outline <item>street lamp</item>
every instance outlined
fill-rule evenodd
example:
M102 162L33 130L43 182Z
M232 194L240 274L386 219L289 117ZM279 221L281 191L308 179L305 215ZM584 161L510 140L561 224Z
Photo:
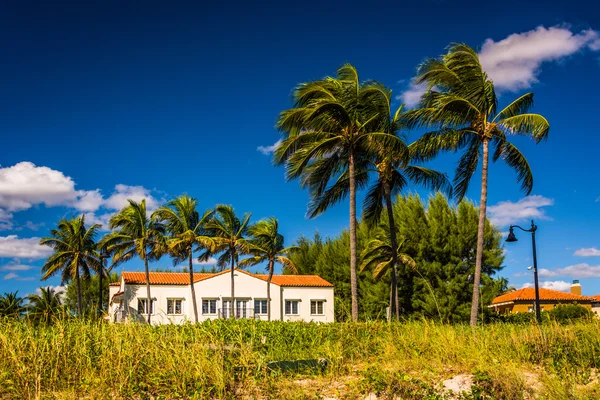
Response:
M105 269L105 260L109 258L110 258L110 254L106 251L102 251L100 255L100 260L99 283L99 292L98 309L98 313L101 314L103 310L103 300L102 302L103 288L102 284L103 282L103 277Z
M530 229L525 229L519 226L513 225L509 226L509 233L506 242L515 242L518 240L515 235L513 229L518 228L525 232L530 232L532 235L533 261L534 280L535 294L535 308L536 318L539 324L541 321L540 303L539 290L537 260L535 234L537 227L532 220Z

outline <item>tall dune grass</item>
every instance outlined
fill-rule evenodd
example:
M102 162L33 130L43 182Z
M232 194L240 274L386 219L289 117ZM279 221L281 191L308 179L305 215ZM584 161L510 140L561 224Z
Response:
M600 364L600 327L597 322L564 326L553 324L523 326L498 324L472 329L466 326L441 325L425 321L391 324L377 322L320 324L249 321L216 321L193 325L152 327L135 324L122 325L72 320L58 321L51 326L36 326L26 321L0 321L0 398L199 398L313 398L325 395L352 398L371 392L384 396L400 395L404 398L443 398L439 383L458 374L474 375L474 398L596 398L598 386L595 370ZM330 360L325 372L285 373L266 369L270 361L317 358ZM477 393L492 397L476 397Z

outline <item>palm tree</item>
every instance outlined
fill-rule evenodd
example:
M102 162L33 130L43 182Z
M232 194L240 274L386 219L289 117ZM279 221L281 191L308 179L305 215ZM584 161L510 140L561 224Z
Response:
M73 279L77 282L77 302L78 316L82 316L82 299L80 277L89 278L90 268L95 271L100 271L100 263L95 238L100 225L95 224L88 228L85 227L85 215L69 220L64 219L59 222L57 228L50 231L51 237L40 239L40 244L51 247L55 252L46 260L42 268L42 280L45 280L61 272L61 285Z
M0 316L8 317L19 318L25 310L23 303L24 299L18 296L18 291L10 292L0 296Z
M151 220L147 213L146 203L145 199L138 203L132 200L128 200L129 204L109 219L109 229L118 229L106 235L101 241L100 245L113 255L112 264L116 266L137 256L144 262L146 283L147 298L146 303L147 323L151 323L152 300L150 291L149 260L158 259L164 253L165 245L163 234L165 228L160 224Z
M536 143L547 138L550 126L547 120L541 115L528 112L533 104L533 93L528 93L516 99L501 111L496 113L497 99L493 83L483 70L476 52L465 44L453 44L441 59L428 59L419 66L416 83L427 83L429 90L422 96L419 108L406 113L405 120L409 127L425 127L437 129L426 134L411 146L411 152L420 160L430 160L442 151L455 151L464 150L456 170L454 189L456 197L462 199L481 158L482 164L481 194L472 306L470 322L473 327L477 324L479 292L481 273L487 198L489 147L490 143L495 147L493 162L501 158L516 171L523 190L527 195L532 191L533 176L527 161L521 152L507 140L507 135L524 135L533 138Z
M271 306L270 287L274 271L274 266L276 262L282 265L286 273L298 273L295 264L286 256L298 247L294 246L284 248L284 237L278 232L278 222L276 218L271 217L260 221L249 227L248 232L252 238L249 242L248 246L248 250L252 257L240 261L239 266L249 266L256 265L260 263L267 262L266 268L268 272L267 285L267 320L271 321Z
M29 317L34 321L48 324L54 318L62 311L64 311L60 295L61 292L57 292L53 287L42 287L40 290L40 294L32 294L27 297L29 303L27 308Z
M402 251L404 240L403 238L399 243L395 242L396 238L396 232L392 232L391 228L388 226L375 228L372 232L371 239L367 242L366 246L361 254L361 260L360 271L371 270L375 280L379 280L389 272L391 272L391 280L394 282L398 262L406 265L414 269L416 264L413 258ZM397 302L395 297L397 296L396 287L392 284L390 288L390 317L393 312L398 312L395 309ZM395 248L393 246L394 242Z
M229 263L231 275L231 317L236 317L233 311L235 308L235 293L234 274L235 268L239 260L239 255L244 254L248 252L248 241L245 239L251 214L247 213L243 215L241 220L236 215L232 206L226 205L217 205L213 217L207 222L206 227L208 234L213 240L213 249L205 252L198 258L202 261L206 261L213 253L222 253L217 260L217 266L222 269Z
M378 111L372 102L368 101L368 90L370 83L361 83L356 69L347 63L337 70L336 76L301 84L294 91L295 106L281 113L276 126L284 134L284 139L274 153L274 164L286 164L286 179L301 178L301 186L309 188L311 199L308 215L312 219L349 194L350 212L350 275L352 299L352 318L355 322L358 318L358 309L356 216L356 190L366 185L367 175L356 173L363 169L370 153L378 146L398 151L406 147L404 143L395 136L385 132L369 130L370 122L377 118ZM328 183L333 180L337 183L328 188Z
M195 322L198 323L198 315L194 283L193 260L193 253L195 249L202 248L213 249L213 240L206 235L205 226L207 222L212 216L212 211L206 211L201 217L196 209L197 205L197 200L186 195L181 196L172 200L165 206L159 208L152 215L152 219L164 224L167 231L170 235L167 241L168 251L176 265L188 259L189 264L190 286Z
M392 295L390 309L399 318L400 310L397 297L398 256L396 252L398 245L394 218L392 197L404 190L410 180L413 184L424 186L432 190L442 190L451 196L452 192L452 187L446 175L442 173L423 167L409 164L411 160L407 148L403 147L399 151L378 145L370 161L371 167L362 173L373 171L377 174L377 181L370 188L363 204L363 216L369 227L373 227L379 222L384 206L387 212L391 248L392 266L391 289ZM372 82L365 90L365 99L375 105L379 116L370 123L373 124L372 130L378 130L399 137L402 141L405 137L401 136L403 104L399 106L392 115L392 91L380 83Z

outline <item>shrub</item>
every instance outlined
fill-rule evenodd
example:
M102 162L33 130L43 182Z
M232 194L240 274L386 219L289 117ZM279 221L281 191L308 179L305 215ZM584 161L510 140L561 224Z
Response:
M547 313L550 319L562 324L575 322L576 321L590 321L595 317L595 313L588 309L580 305L576 304L564 304L557 307L551 310Z

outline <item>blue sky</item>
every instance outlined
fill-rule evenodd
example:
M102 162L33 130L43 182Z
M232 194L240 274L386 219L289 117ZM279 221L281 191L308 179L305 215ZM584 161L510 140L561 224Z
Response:
M525 138L513 139L531 163L535 178L534 195L524 199L512 171L500 163L491 165L489 195L490 215L503 232L511 222L527 226L532 217L538 223L538 260L544 286L565 290L572 279L581 279L584 294L600 294L600 188L597 156L600 142L595 118L600 97L600 14L589 1L511 3L501 6L426 0L412 5L395 2L266 4L222 3L209 7L180 2L131 2L13 3L4 7L0 16L0 98L2 146L0 167L0 292L17 290L26 295L41 285L59 285L59 277L41 283L39 270L48 252L36 244L60 218L86 213L89 221L103 221L128 198L147 198L152 206L184 192L197 197L204 209L219 203L232 204L239 213L252 212L254 220L276 215L289 244L301 234L335 235L348 225L346 201L313 221L305 218L308 195L294 182L285 183L282 169L271 166L268 150L280 137L273 126L279 112L291 105L290 91L297 83L331 75L344 61L354 63L363 79L377 79L393 89L397 102L412 102L420 89L410 83L419 61L440 55L450 42L463 42L481 49L482 62L499 89L501 106L525 91L535 91L535 111L546 116L552 125L548 141L537 145ZM501 273L517 288L532 282L530 239L519 232L520 242L507 245L506 267ZM448 154L431 165L451 174L458 158ZM475 176L467 196L477 203L479 198L479 176ZM120 269L138 270L142 264L134 260ZM171 261L165 260L153 266L167 268Z

